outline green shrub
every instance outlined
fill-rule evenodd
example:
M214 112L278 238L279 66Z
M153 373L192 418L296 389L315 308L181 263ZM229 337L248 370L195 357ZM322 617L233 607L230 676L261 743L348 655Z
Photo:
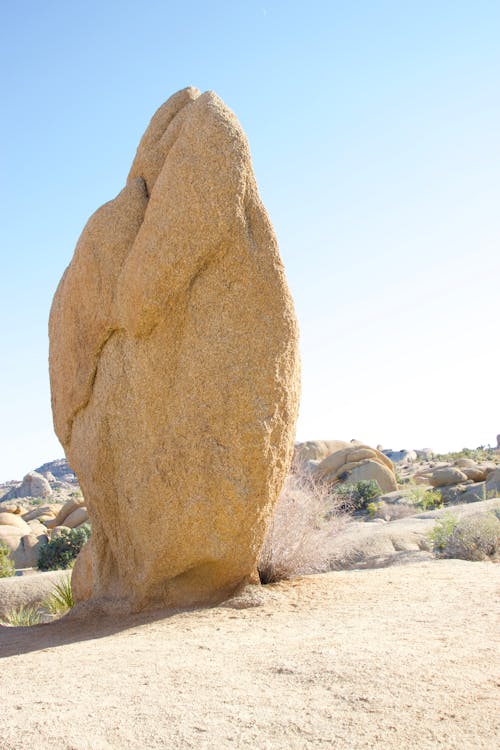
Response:
M438 553L442 553L446 547L452 534L454 529L458 523L458 519L451 513L445 513L436 523L429 536L432 544L433 550Z
M76 558L82 547L90 537L91 529L89 524L83 524L78 529L62 530L57 537L49 541L46 545L41 548L38 563L38 568L43 571L61 569L66 569L72 567Z
M490 513L485 515L478 514L464 518L455 525L448 541L442 552L443 557L464 559L474 561L497 558L500 554L500 522L494 514Z
M375 518L375 517L384 507L384 503L381 501L377 502L371 501L366 506L366 510L371 518Z
M500 555L500 521L494 512L486 514L477 514L466 517L459 521L451 514L447 514L438 521L431 533L431 539L434 551L442 557L476 561L488 559L497 559Z
M39 624L41 621L41 614L37 608L32 606L22 606L17 610L12 610L7 613L3 619L4 624L12 626L20 626L25 627Z
M348 483L336 485L334 489L334 494L337 500L343 500L343 510L366 510L368 505L377 498L381 496L382 492L381 488L376 480L361 480L356 483Z
M51 614L62 614L73 607L75 602L74 601L71 583L71 577L69 576L56 586L44 604L44 605Z
M0 578L9 577L15 575L15 567L13 562L10 557L10 551L6 544L0 541Z
M411 503L425 511L443 507L443 499L439 490L430 490L422 486L414 485L416 486L412 486L407 496Z

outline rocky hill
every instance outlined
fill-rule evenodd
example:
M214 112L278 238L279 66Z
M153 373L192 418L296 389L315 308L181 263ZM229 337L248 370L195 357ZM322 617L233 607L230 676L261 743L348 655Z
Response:
M27 473L22 480L10 480L0 484L0 503L6 501L27 498L35 498L52 499L56 501L63 501L72 493L79 489L78 479L65 458L61 458L46 463Z

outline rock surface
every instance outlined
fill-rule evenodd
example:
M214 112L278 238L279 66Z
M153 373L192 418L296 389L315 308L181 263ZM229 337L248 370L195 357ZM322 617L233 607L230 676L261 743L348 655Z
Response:
M21 484L13 488L2 497L2 501L5 501L17 498L34 497L48 498L53 494L49 483L45 477L35 471L31 471L23 479Z
M441 487L458 484L467 480L467 476L457 467L444 467L435 469L431 474L429 478L429 484L434 487Z
M7 615L11 610L17 610L21 607L35 607L42 604L53 591L56 585L60 584L69 575L69 571L66 570L62 571L53 571L23 576L0 579L0 617Z
M337 450L328 456L311 470L316 479L333 484L341 482L355 483L361 480L374 480L378 482L382 492L390 492L398 489L392 462L383 453L372 447L359 443L354 443Z
M16 569L31 568L37 565L39 553L42 546L46 544L48 540L47 534L41 533L34 533L28 524L25 524L27 530L9 525L0 525L0 542L3 542L9 550L10 556Z
M214 93L189 88L175 94L155 114L141 142L125 189L90 218L56 293L50 317L50 369L54 423L70 463L79 478L92 523L91 554L95 575L91 597L127 609L216 601L255 576L257 560L271 512L290 464L298 405L299 377L296 319L272 227L258 195L247 143L237 119Z

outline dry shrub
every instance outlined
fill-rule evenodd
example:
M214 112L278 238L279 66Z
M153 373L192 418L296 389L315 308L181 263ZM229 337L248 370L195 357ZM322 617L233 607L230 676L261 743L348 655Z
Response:
M330 561L332 549L332 541L343 524L346 513L345 498L330 494L326 485L318 484L305 472L299 470L288 476L275 509L274 515L265 540L258 566L261 583L270 583L304 574L319 573L330 569Z
M443 557L464 559L474 561L479 561L489 559L497 559L500 555L500 520L492 513L485 515L478 514L463 518L451 530L448 538L441 551Z

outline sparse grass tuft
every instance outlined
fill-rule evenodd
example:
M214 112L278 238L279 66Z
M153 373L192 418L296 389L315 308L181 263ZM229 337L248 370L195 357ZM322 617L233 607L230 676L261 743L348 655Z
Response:
M26 627L40 624L41 620L41 613L35 606L21 606L19 609L10 611L4 616L2 624L19 627Z
M69 576L56 585L53 591L45 602L44 605L50 614L58 615L63 614L73 607L75 602L74 601L71 583L71 577Z

